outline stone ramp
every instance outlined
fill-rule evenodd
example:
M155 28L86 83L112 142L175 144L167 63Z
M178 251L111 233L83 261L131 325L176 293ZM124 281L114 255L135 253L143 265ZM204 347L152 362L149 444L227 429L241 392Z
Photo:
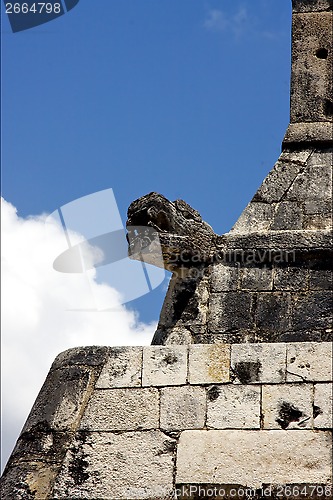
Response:
M292 343L184 345L135 347L89 347L72 349L59 355L54 362L16 445L2 478L2 498L6 500L51 499L69 499L132 500L141 499L202 498L202 491L209 499L215 487L216 498L244 498L244 491L252 492L252 498L265 498L264 492L275 492L276 498L292 498L288 488L307 492L309 498L325 498L322 492L331 488L332 426L332 343ZM281 490L285 496L277 495Z

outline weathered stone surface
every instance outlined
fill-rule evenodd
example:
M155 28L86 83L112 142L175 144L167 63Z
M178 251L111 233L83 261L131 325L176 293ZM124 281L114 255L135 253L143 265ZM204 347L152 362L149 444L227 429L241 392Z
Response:
M309 277L309 286L311 290L332 290L333 288L333 271L329 270L310 270Z
M174 453L175 441L159 431L148 431L117 434L108 433L78 434L76 441L68 452L62 469L57 479L52 498L65 500L77 498L96 498L105 500L154 499L169 499L173 486Z
M189 384L205 384L224 383L229 382L230 352L230 346L225 344L209 344L205 345L193 345L189 346Z
M208 398L207 405L207 428L222 429L260 429L260 387L254 386L246 387L227 384L229 385L215 386L207 391Z
M238 289L239 265L235 264L231 264L227 265L221 264L217 264L212 268L211 281L211 292L218 292L236 290Z
M289 201L299 202L304 200L308 201L320 201L325 200L329 201L332 197L332 165L323 164L321 165L312 165L314 166L307 165L306 169L298 175L291 187L286 194L285 199Z
M328 329L332 327L332 308L333 302L332 291L313 291L294 298L292 307L291 320L291 326L294 331L305 329Z
M308 287L308 276L309 272L308 269L301 268L295 267L291 267L287 268L279 268L275 270L274 275L274 289L279 291L283 291L306 290Z
M211 332L219 333L221 330L227 332L232 332L243 329L250 329L253 324L253 319L251 315L252 294L245 292L222 292L219 294L211 294L209 301L208 322L208 327Z
M127 387L136 387L141 385L142 359L142 347L114 347L109 350L109 356L105 365L96 384L96 388Z
M312 384L289 384L282 385L264 385L262 389L262 405L263 429L301 429L313 427L313 388Z
M331 122L316 122L312 123L308 122L303 123L291 123L288 127L287 131L283 140L283 147L286 148L291 146L291 145L304 143L306 145L317 142L322 142L326 144L332 144L332 126Z
M286 363L286 344L278 343L272 344L266 343L264 344L240 344L231 346L231 372L234 383L249 384L264 383L281 383L285 381Z
M272 171L268 175L251 201L253 202L276 203L281 201L282 197L289 188L302 167L302 165L295 156L291 161L281 155L280 159L275 165ZM306 158L311 154L308 151Z
M233 233L263 232L268 230L272 219L274 214L275 208L274 204L261 203L257 202L255 203L250 203L245 209L233 227L231 231Z
M205 424L206 414L206 392L203 387L186 386L182 387L167 387L161 389L160 428L170 431L174 430L195 429L203 428Z
M270 230L301 230L303 227L303 213L300 206L298 202L290 201L283 201L278 205L277 209L272 217L273 222L270 225Z
M292 2L293 8L293 12L297 13L298 12L306 12L323 11L327 11L332 8L333 2L332 0L293 0Z
M143 365L142 384L143 386L182 385L186 383L187 377L187 356L188 350L187 346L152 346L143 348Z
M245 267L240 271L241 277L241 289L244 290L270 291L273 287L273 274L272 269L264 267Z
M207 483L212 484L238 484L256 487L260 487L264 484L317 483L331 483L332 450L331 433L326 431L294 430L247 431L243 430L211 430L207 431L189 430L181 434L177 451L177 466L176 483L181 484Z
M332 11L330 12L296 13L293 16L292 76L291 81L291 122L319 122L332 121L332 111L327 107L327 103L332 103Z
M51 370L62 368L73 365L94 366L98 366L103 365L106 361L108 356L109 348L102 346L88 346L84 347L80 347L69 349L59 354L56 358L52 365Z
M95 380L94 373L88 368L80 366L70 366L58 370L50 371L44 384L39 394L22 432L28 432L33 429L41 423L45 424L51 429L59 431L68 431L75 430L81 418L82 412L93 389Z
M333 429L333 421L332 410L333 406L332 393L333 388L331 383L329 384L321 383L323 384L316 384L314 387L314 404L313 408L314 416L314 428L321 429Z
M57 464L46 464L43 462L35 462L33 463L24 463L18 464L13 468L7 469L1 479L1 483L0 496L2 500L32 500L49 498L52 493L52 484L56 477L58 470Z
M290 294L282 292L276 292L272 293L260 294L257 299L256 322L257 329L270 333L267 339L268 341L270 337L273 341L276 334L289 330L289 323L290 299Z
M81 421L80 429L91 431L109 431L132 430L151 429L158 428L159 422L159 394L157 388L132 388L128 389L118 389L96 390L91 398Z
M287 382L299 382L303 380L310 381L332 381L332 343L328 342L316 343L294 343L287 346Z

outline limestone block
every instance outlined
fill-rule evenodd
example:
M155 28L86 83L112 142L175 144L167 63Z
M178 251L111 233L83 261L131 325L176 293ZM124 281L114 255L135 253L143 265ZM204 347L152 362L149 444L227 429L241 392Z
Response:
M320 429L332 429L333 425L332 406L333 408L332 391L332 384L323 383L321 384L316 384L314 388L314 427Z
M253 198L252 202L278 203L291 185L301 168L301 164L297 163L297 158L295 155L295 163L293 163L294 157L290 158L284 158L282 154L272 171L268 175ZM308 157L310 153L308 153L306 157Z
M294 201L282 201L278 206L274 214L272 214L272 221L273 221L270 225L270 230L298 230L302 229L303 213L300 207L298 202Z
M220 263L213 266L212 270L211 279L211 291L214 292L228 291L233 290L237 290L238 286L238 281L239 269L236 264L229 264L227 265Z
M253 319L251 314L252 294L247 292L238 292L233 291L229 292L224 292L211 294L209 301L208 322L209 331L217 333L222 331L227 332L234 332L243 329L250 329L253 325Z
M286 344L282 343L263 343L261 344L239 344L231 346L231 368L232 378L234 383L248 384L263 383L281 383L285 381L286 363Z
M241 270L241 284L240 286L242 290L246 290L267 291L272 290L273 286L273 277L272 270L267 268L261 267L246 267Z
M186 383L187 377L187 358L188 350L187 346L173 345L175 346L149 346L143 348L143 364L142 385L145 386L182 385Z
M294 343L287 346L287 382L298 382L303 380L310 381L332 381L332 343L328 342L303 342L299 343Z
M273 336L280 332L284 332L288 330L289 322L288 312L290 309L290 294L287 292L275 292L271 293L258 294L256 314L256 325L258 330L268 332Z
M84 498L110 500L163 499L172 498L174 458L175 441L159 431L149 431L147 432L134 432L118 434L106 433L78 434L76 441L68 452L62 469L56 481L52 498L65 500L77 498Z
M324 290L322 289L332 290L333 288L333 272L330 270L310 270L309 277L309 283L310 289L315 290Z
M279 268L275 269L274 274L274 289L281 291L287 291L304 290L308 288L308 270L303 268L293 267L287 268Z
M281 384L277 385L264 385L262 389L262 405L263 429L301 429L313 427L313 388L312 384Z
M194 484L198 483L217 484L237 484L255 487L260 487L264 484L290 484L299 483L322 484L331 481L332 451L332 437L330 432L326 431L296 430L272 430L268 431L230 430L189 430L181 433L177 451L177 465L176 484Z
M261 203L257 202L248 204L235 224L230 232L231 233L263 232L268 230L272 220L274 214L275 208L274 204Z
M142 357L142 347L112 347L109 352L109 356L107 361L103 368L99 378L96 384L96 388L127 387L135 387L141 385Z
M326 11L330 9L331 8L332 10L332 0L293 0L293 12L307 12L322 11Z
M47 464L43 461L36 461L32 462L23 462L18 464L14 467L5 470L1 479L0 498L3 500L33 500L51 498L52 491L52 485L57 475L58 469L58 465L50 463Z
M189 384L207 384L224 383L229 382L230 354L230 346L226 344L206 344L198 345L189 345Z
M315 291L303 294L302 296L293 297L292 311L291 316L291 326L293 330L306 329L331 328L332 326L332 303L333 305L332 291L325 290L323 291Z
M218 429L260 429L260 386L238 386L229 384L221 386L214 386L208 391L207 412L207 427Z
M285 199L291 201L301 201L305 200L310 201L310 200L315 201L330 200L332 197L332 166L324 164L325 165L307 166L303 172L298 175L294 183L286 194Z
M158 427L159 421L159 394L157 389L149 388L131 388L129 389L117 389L95 390L89 402L86 410L81 421L80 428L85 430L94 431L115 431L126 430L153 429Z
M63 369L65 367L74 365L89 366L98 366L103 365L106 361L108 356L109 348L102 346L86 346L84 347L78 347L69 349L59 354L54 361L52 365L51 370L59 369L59 368Z
M167 430L178 430L203 428L205 424L206 414L206 390L202 387L186 386L180 387L167 387L161 389L160 428Z
M50 371L27 420L22 432L29 432L42 424L46 428L60 431L75 430L80 420L82 411L90 394L93 389L94 379L93 371L88 367L71 365L61 369Z

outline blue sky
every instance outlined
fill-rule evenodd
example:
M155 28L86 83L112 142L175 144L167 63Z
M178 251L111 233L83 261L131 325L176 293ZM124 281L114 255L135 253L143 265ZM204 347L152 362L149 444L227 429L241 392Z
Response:
M2 195L18 212L17 227L29 217L52 212L66 203L100 190L113 188L124 223L128 205L135 199L151 191L159 191L171 200L182 198L194 207L219 234L229 231L279 156L282 139L289 121L290 44L291 0L80 0L77 6L65 15L39 27L13 34L5 14L2 23L2 72L3 82L2 105ZM128 308L138 311L140 320L146 323L157 320L165 294L166 281L154 291L130 304ZM32 259L38 254L37 241L29 240ZM15 311L24 318L23 300L18 298ZM55 348L63 350L60 342ZM19 240L24 248L26 240Z

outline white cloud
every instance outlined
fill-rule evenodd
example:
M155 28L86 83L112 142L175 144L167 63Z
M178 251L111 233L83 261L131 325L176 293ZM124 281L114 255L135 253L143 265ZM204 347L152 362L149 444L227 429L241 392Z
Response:
M234 15L229 15L225 14L222 10L217 9L213 9L209 10L206 18L204 22L204 27L208 30L218 32L226 31L224 32L232 33L235 38L239 38L243 33L246 28L246 25L248 21L248 13L246 7L240 5L237 11Z
M61 228L55 224L45 233L45 216L23 219L17 216L15 207L2 199L2 287L3 291L2 312L2 406L3 462L7 459L52 363L58 353L72 347L91 345L143 345L150 344L156 325L139 323L135 312L127 310L121 303L118 293L108 285L92 282L94 296L103 296L103 300L110 304L110 312L69 311L74 296L79 304L89 303L88 290L82 286L82 275L59 273L53 269L52 264L55 256L62 251L64 234Z
M209 30L214 31L221 31L225 30L228 24L228 22L224 13L220 10L216 9L211 9L208 13L207 17L204 23L204 27Z

